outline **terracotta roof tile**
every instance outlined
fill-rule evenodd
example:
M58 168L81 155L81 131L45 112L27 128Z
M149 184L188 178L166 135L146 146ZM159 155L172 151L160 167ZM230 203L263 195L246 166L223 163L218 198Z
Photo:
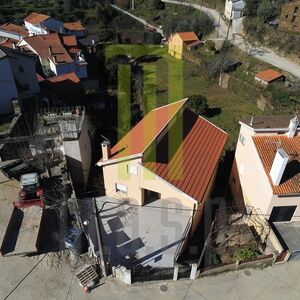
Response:
M73 36L64 36L62 37L63 43L66 46L77 46L77 41L75 37Z
M272 188L275 195L298 194L300 193L300 136L289 138L285 135L279 135L275 136L254 136L253 140L266 173L269 179ZM271 178L269 174L271 170L276 153L278 147L283 148L285 152L289 155L289 161L282 178L281 182L278 186L274 186Z
M175 125L169 129L167 134L153 147L152 151L145 155L144 161L144 165L153 172L188 195L200 202L202 201L212 177L218 165L220 157L223 151L228 135L223 131L203 118L195 114L186 108L181 118L179 118Z
M49 78L45 80L41 83L44 90L48 90L53 92L57 95L62 95L62 96L66 95L68 96L71 94L79 95L79 94L83 89L83 87L80 80L77 75L73 72L65 74Z
M61 82L67 80L69 80L75 83L79 83L80 81L80 80L77 75L73 72L65 74L63 74L61 75L48 78L47 80L53 83L56 83Z
M50 16L47 16L47 15L34 12L31 13L31 14L27 16L24 20L25 21L32 24L37 24L46 20L50 18Z
M18 34L22 37L28 36L28 31L24 28L21 26L16 25L11 23L8 23L0 25L0 29L11 33Z
M72 31L82 31L86 29L82 26L82 24L80 20L74 22L64 23L65 30L66 29Z
M283 74L274 70L270 69L268 69L259 73L257 73L255 77L256 77L263 80L267 82L270 82L280 78L283 77Z
M197 36L194 32L176 32L178 33L174 33L179 35L183 42L190 42L199 40Z
M53 34L43 35L38 35L24 38L24 41L28 43L30 47L34 49L38 55L42 58L47 58L49 57L53 62L60 63L69 63L73 62L72 58L71 57L68 53L67 51L62 44L60 39L57 33L51 33ZM49 52L49 46L51 50L51 55Z
M111 151L112 155L110 159L115 159L138 154L142 154L152 142L156 137L167 125L170 121L180 110L184 105L188 99L183 99L185 100L178 101L171 104L160 107L151 111L136 125L114 146Z

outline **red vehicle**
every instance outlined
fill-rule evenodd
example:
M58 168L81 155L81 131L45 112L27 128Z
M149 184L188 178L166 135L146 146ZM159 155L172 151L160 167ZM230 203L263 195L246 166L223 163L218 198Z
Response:
M25 174L21 176L20 181L21 189L19 193L19 205L17 204L18 206L27 205L31 205L35 203L40 206L39 202L43 203L44 195L44 191L42 186L41 185L38 174L36 173L28 173L30 174Z

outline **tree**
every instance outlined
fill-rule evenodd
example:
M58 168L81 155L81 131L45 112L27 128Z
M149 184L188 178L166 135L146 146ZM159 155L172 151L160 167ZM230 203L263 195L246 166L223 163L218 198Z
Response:
M160 43L162 39L162 38L161 34L160 34L155 31L148 31L144 33L144 42L147 44L156 45L160 44Z
M261 19L263 23L265 23L275 18L278 14L277 7L275 3L274 2L270 2L270 0L263 0L259 5L257 11L257 16Z
M259 4L260 0L246 0L245 13L247 15L251 17L255 17L257 15L257 11Z
M165 4L160 0L152 0L152 8L156 10L161 10L165 9Z
M205 114L208 108L207 100L206 97L205 97L201 95L193 95L189 97L189 101L188 104L189 108L197 114L201 115Z

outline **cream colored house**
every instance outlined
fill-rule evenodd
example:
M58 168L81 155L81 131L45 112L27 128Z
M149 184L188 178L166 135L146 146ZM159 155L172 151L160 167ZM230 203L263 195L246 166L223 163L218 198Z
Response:
M102 142L103 159L97 163L103 170L106 195L126 201L133 204L144 206L158 199L164 199L166 203L170 198L176 201L178 206L190 209L194 218L193 227L194 229L201 217L203 207L210 195L217 169L228 135L223 131L203 118L197 115L187 108L187 98L180 101L152 110L111 149L109 141Z
M200 41L197 36L194 32L177 32L169 38L168 45L168 53L176 58L181 59L182 59L184 51L187 47L189 48L192 46L199 45Z
M235 155L235 160L230 180L232 193L237 203L259 209L262 215L267 219L273 222L279 222L300 221L300 139L298 118L291 116L258 116L244 119L240 123L241 127Z

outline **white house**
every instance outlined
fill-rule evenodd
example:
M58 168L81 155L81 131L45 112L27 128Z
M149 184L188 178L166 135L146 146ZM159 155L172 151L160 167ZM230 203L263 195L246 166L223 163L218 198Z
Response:
M293 116L257 116L243 119L240 123L241 127L235 155L235 160L230 181L232 193L237 203L241 203L259 210L262 216L272 222L279 222L300 221L300 159L300 131L298 118Z
M18 46L26 48L39 56L40 61L43 68L44 73L47 77L56 76L73 72L75 72L79 79L87 78L87 64L84 58L80 52L73 54L69 53L63 45L57 33L53 33L45 35L39 35L27 37L21 40L18 44Z
M224 14L225 16L228 20L235 19L243 17L245 5L245 1L243 0L226 0Z
M23 38L27 36L28 36L29 32L24 28L21 26L16 25L11 23L7 23L0 25L0 37L2 37L15 40L18 41Z
M39 35L48 34L51 32L59 32L64 33L64 23L60 21L50 17L50 16L38 13L33 12L24 19L24 23L26 28L29 32L29 36L35 35Z
M33 55L27 54L21 51L0 46L0 111L0 115L4 115L12 113L13 109L12 100L17 99L24 99L32 97L37 93L39 93L39 86L36 75L35 62L35 58Z

